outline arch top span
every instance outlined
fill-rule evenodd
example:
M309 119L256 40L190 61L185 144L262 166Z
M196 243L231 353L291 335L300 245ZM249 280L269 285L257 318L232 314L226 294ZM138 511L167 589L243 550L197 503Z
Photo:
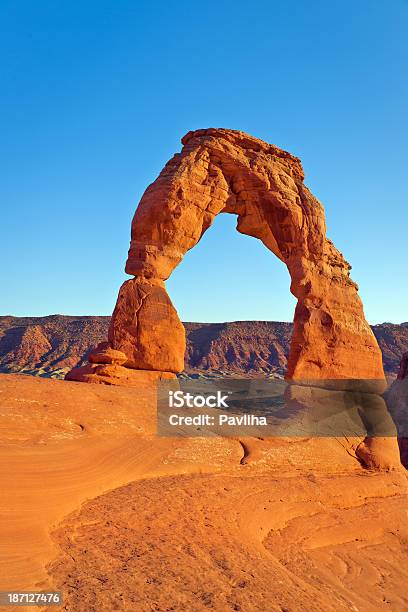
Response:
M320 258L323 245L321 237L325 232L324 212L322 206L303 185L304 174L300 160L284 150L238 131L222 129L208 129L190 132L182 139L183 149L170 160L154 183L148 187L136 211L132 224L132 239L125 271L132 275L167 279L187 251L194 247L219 212L233 213L238 216L238 231L258 238L286 264L294 245ZM303 228L305 206L310 211L308 222L320 227L315 232L313 227Z
M184 329L165 289L164 282L189 250L195 246L219 213L237 214L237 231L257 238L287 266L291 279L291 291L297 299L287 378L298 380L339 379L384 379L380 349L365 318L357 286L350 277L351 267L340 252L326 236L326 224L323 206L305 186L302 164L298 158L277 147L239 131L212 128L190 132L182 138L183 149L170 159L156 180L146 189L133 218L126 272L134 277L122 284L113 316L103 363L111 363L106 351L113 351L120 355L124 368L157 372L180 372L183 368L185 342Z

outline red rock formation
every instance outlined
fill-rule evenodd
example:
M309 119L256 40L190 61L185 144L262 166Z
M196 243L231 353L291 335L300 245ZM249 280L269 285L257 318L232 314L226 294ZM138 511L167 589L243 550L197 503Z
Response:
M185 339L185 330L172 304L162 281L155 279L148 280L139 277L125 282L121 287L109 330L108 340L111 346L127 356L126 366L134 369L179 372L184 368Z
M238 215L237 231L257 238L287 265L291 278L291 291L298 299L294 320L294 328L286 378L298 380L335 379L384 379L380 349L365 318L357 286L349 277L350 265L327 237L323 206L303 184L304 175L300 160L275 146L237 131L221 129L207 129L188 133L182 140L183 149L170 160L154 183L147 188L136 211L132 224L132 237L125 271L136 278L122 285L110 328L109 339L111 348L125 353L128 360L123 368L177 372L183 369L184 344L183 329L163 284L188 250L194 247L220 212ZM75 371L69 374L69 379L79 379Z
M185 330L173 306L161 280L138 277L127 281L121 286L109 329L108 342L97 347L89 356L90 365L74 369L67 375L67 379L88 382L125 385L138 385L142 382L148 383L161 378L174 378L176 372L182 371L184 366L185 340Z

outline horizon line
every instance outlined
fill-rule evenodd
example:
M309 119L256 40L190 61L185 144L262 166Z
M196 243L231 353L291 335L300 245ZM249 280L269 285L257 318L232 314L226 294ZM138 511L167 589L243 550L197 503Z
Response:
M58 313L51 313L53 314L39 315L26 315L0 314L0 319L5 318L12 318L16 319L27 318L37 319L44 318L58 317L75 318L101 318L103 317L108 318L112 316L112 314L103 315L105 314L90 314L74 315ZM240 319L230 320L210 321L188 320L181 320L182 323L207 324L207 325L216 324L239 323L253 322L262 323L276 323L293 324L294 320L258 319ZM385 321L374 323L367 321L370 326L385 325L408 325L408 320L406 321L397 322L389 321Z

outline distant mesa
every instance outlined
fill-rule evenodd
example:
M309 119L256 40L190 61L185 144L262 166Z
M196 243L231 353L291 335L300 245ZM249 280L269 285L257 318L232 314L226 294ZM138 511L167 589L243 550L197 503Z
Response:
M286 370L293 327L293 323L270 321L238 321L222 323L183 323L186 334L186 349L183 376L210 376L222 374L229 376L269 376L283 378ZM16 373L21 372L37 376L61 378L72 368L86 365L95 346L106 342L110 321L109 316L75 316L54 315L43 317L0 317L0 372ZM372 327L382 352L385 374L390 379L396 378L400 365L401 355L408 350L408 323L396 324L379 324ZM110 350L105 357L96 352L95 358L109 362Z
M236 214L238 219L237 231L257 238L288 267L291 278L291 291L298 300L285 378L292 380L357 379L384 380L381 352L374 335L365 319L357 286L350 278L350 266L326 235L326 226L323 206L304 185L304 173L299 159L275 146L241 132L223 129L207 129L190 132L182 139L183 147L166 165L154 183L145 192L134 215L126 272L134 277L122 284L109 328L108 342L94 351L88 364L70 371L66 379L107 384L138 384L144 375L148 380L174 376L183 370L186 341L184 328L163 284L188 251L194 247L219 213Z

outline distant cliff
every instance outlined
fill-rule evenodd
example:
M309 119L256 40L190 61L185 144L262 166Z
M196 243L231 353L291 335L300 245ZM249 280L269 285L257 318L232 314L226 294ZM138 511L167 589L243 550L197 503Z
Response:
M105 316L72 316L53 315L45 317L18 317L6 316L0 317L0 372L20 372L40 376L62 378L69 369L85 362L88 353L98 342L106 340L110 317ZM227 323L185 323L187 342L185 369L187 373L216 372L231 374L274 374L283 375L285 371L292 328L292 323L261 321L239 321ZM408 350L408 322L399 325L388 323L372 326L382 351L385 371L388 376L396 376L402 354Z

